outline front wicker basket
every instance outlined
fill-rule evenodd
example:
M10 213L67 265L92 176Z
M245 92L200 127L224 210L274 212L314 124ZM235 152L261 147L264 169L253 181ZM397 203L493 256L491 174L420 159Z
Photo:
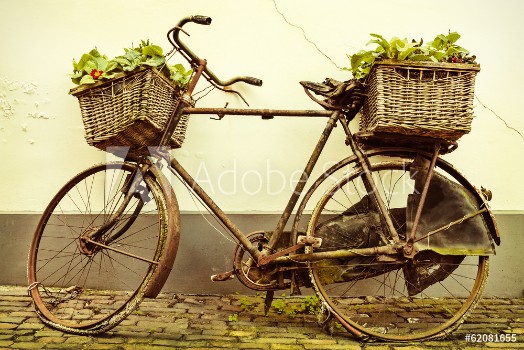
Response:
M475 75L480 69L479 65L465 64L381 60L375 63L366 81L367 97L363 107L360 123L360 130L364 132L381 132L428 137L450 141L455 141L470 130L473 117L473 106Z
M88 144L103 150L113 151L109 148L123 146L130 147L135 154L144 152L148 146L158 146L165 126L171 114L176 107L180 96L180 89L173 84L154 68L147 68L128 73L122 74L104 83L97 83L92 86L81 86L71 90L71 94L78 98L85 131L85 137ZM180 148L184 140L189 116L183 116L171 138L170 145L175 148Z

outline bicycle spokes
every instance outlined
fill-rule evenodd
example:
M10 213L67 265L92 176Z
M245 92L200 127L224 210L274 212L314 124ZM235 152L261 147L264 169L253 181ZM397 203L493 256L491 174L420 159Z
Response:
M33 245L39 248L31 248L29 273L32 286L31 293L45 321L74 329L98 329L104 320L105 327L109 327L112 319L125 312L122 308L138 298L142 298L145 285L156 267L166 236L165 226L166 214L159 187L152 178L138 178L134 182L137 167L121 163L111 163L89 169L72 180L63 188L47 208L39 225ZM110 289L121 291L118 298L93 297L97 289Z
M314 286L321 298L340 318L349 330L354 329L375 337L392 340L415 340L443 335L445 331L454 329L462 322L469 309L475 305L481 293L487 275L488 257L474 255L478 253L477 247L490 240L487 231L474 230L476 225L464 221L416 242L417 252L414 256L406 256L402 248L383 253L387 247L399 247L391 237L382 238L388 233L379 214L372 203L371 196L381 196L399 236L406 242L417 197L420 192L419 178L424 178L424 172L412 167L413 159L372 164L372 175L378 192L368 193L358 170L346 175L326 192L315 209L307 233L323 240L321 248L311 248L311 253L338 254L330 258L309 263ZM466 190L455 181L451 175L436 172L427 191L426 204L420 218L419 229L432 230L430 223L438 228L451 221L450 216L462 216L465 212L476 213L480 210L470 196L465 196ZM478 239L463 240L464 230L483 236ZM339 258L338 252L345 250L353 253L344 258ZM456 208L449 216L444 208ZM417 231L417 238L425 234ZM477 213L474 218L483 220Z

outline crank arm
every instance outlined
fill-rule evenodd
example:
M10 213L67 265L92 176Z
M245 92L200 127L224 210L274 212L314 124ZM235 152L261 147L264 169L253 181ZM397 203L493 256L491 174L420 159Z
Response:
M266 256L260 256L257 263L258 266L264 266L278 258L290 253L296 251L305 246L304 244L296 244L296 245L289 247L274 254Z
M297 244L282 250L274 254L266 256L262 256L258 259L257 266L261 266L265 265L278 258L288 254L296 251L306 246L311 246L315 248L319 248L322 243L322 238L317 238L310 236L299 236L297 240Z

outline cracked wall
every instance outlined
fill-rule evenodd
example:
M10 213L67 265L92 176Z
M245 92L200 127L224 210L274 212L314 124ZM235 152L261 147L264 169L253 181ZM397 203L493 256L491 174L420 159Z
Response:
M428 38L451 29L462 33L462 44L475 52L483 68L477 79L473 132L461 138L459 150L445 157L457 166L474 184L492 189L494 196L492 207L496 210L524 210L524 186L520 183L524 167L522 160L524 122L520 115L523 105L524 78L520 69L519 34L523 28L518 16L524 9L522 3L506 1L502 7L486 1L456 1L422 2L411 0L394 1L376 0L361 2L330 0L320 4L295 0L223 1L219 3L205 0L159 1L153 5L95 1L88 7L66 0L48 3L31 0L22 0L15 2L5 2L0 18L0 33L4 49L0 59L0 145L4 168L0 185L0 212L41 211L54 193L70 177L91 164L105 160L106 155L85 144L79 109L75 99L67 93L72 86L67 75L71 72L71 61L95 46L110 56L121 54L122 48L147 38L167 49L165 32L187 14L206 14L214 19L209 28L190 24L186 27L191 37L183 37L193 50L208 59L209 66L218 76L226 79L236 75L251 75L264 80L264 87L237 86L253 108L314 109L318 107L304 95L298 80L322 81L326 76L345 81L350 75L339 68L348 65L346 55L363 48L372 32L392 36ZM225 210L275 212L283 208L290 192L290 184L304 165L323 127L323 121L308 119L278 119L263 122L259 118L227 117L219 123L198 115L191 120L184 147L175 152L184 166L198 178ZM348 154L341 131L336 129L314 176L331 163ZM222 107L228 101L230 109L245 107L238 98L214 91L198 102L201 107ZM262 183L262 191L255 191L261 183L255 173L265 174L263 181L278 169L284 176L287 191L277 191L282 185L274 176L275 185ZM190 198L180 194L181 208L186 211L197 210ZM508 47L515 47L516 52L501 59L499 52ZM244 190L231 195L235 181L241 186L244 178ZM221 183L226 191L217 191Z

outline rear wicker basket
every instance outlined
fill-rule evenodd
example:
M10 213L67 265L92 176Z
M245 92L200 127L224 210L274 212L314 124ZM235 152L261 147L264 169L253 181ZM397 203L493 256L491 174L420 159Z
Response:
M473 104L475 76L480 69L478 65L465 64L381 60L375 63L366 81L367 89L367 97L362 110L362 115L360 123L360 130L364 132L381 132L429 137L449 141L455 141L470 130L473 117Z
M130 73L122 74L104 83L98 83L93 86L82 86L71 90L71 94L78 98L85 130L85 137L88 144L103 150L107 150L111 147L128 146L136 153L147 149L147 146L158 146L164 128L171 114L176 107L180 96L180 90L166 78L155 69L147 68ZM184 139L188 121L188 116L183 116L180 121L170 141L170 145L175 148L181 147Z

